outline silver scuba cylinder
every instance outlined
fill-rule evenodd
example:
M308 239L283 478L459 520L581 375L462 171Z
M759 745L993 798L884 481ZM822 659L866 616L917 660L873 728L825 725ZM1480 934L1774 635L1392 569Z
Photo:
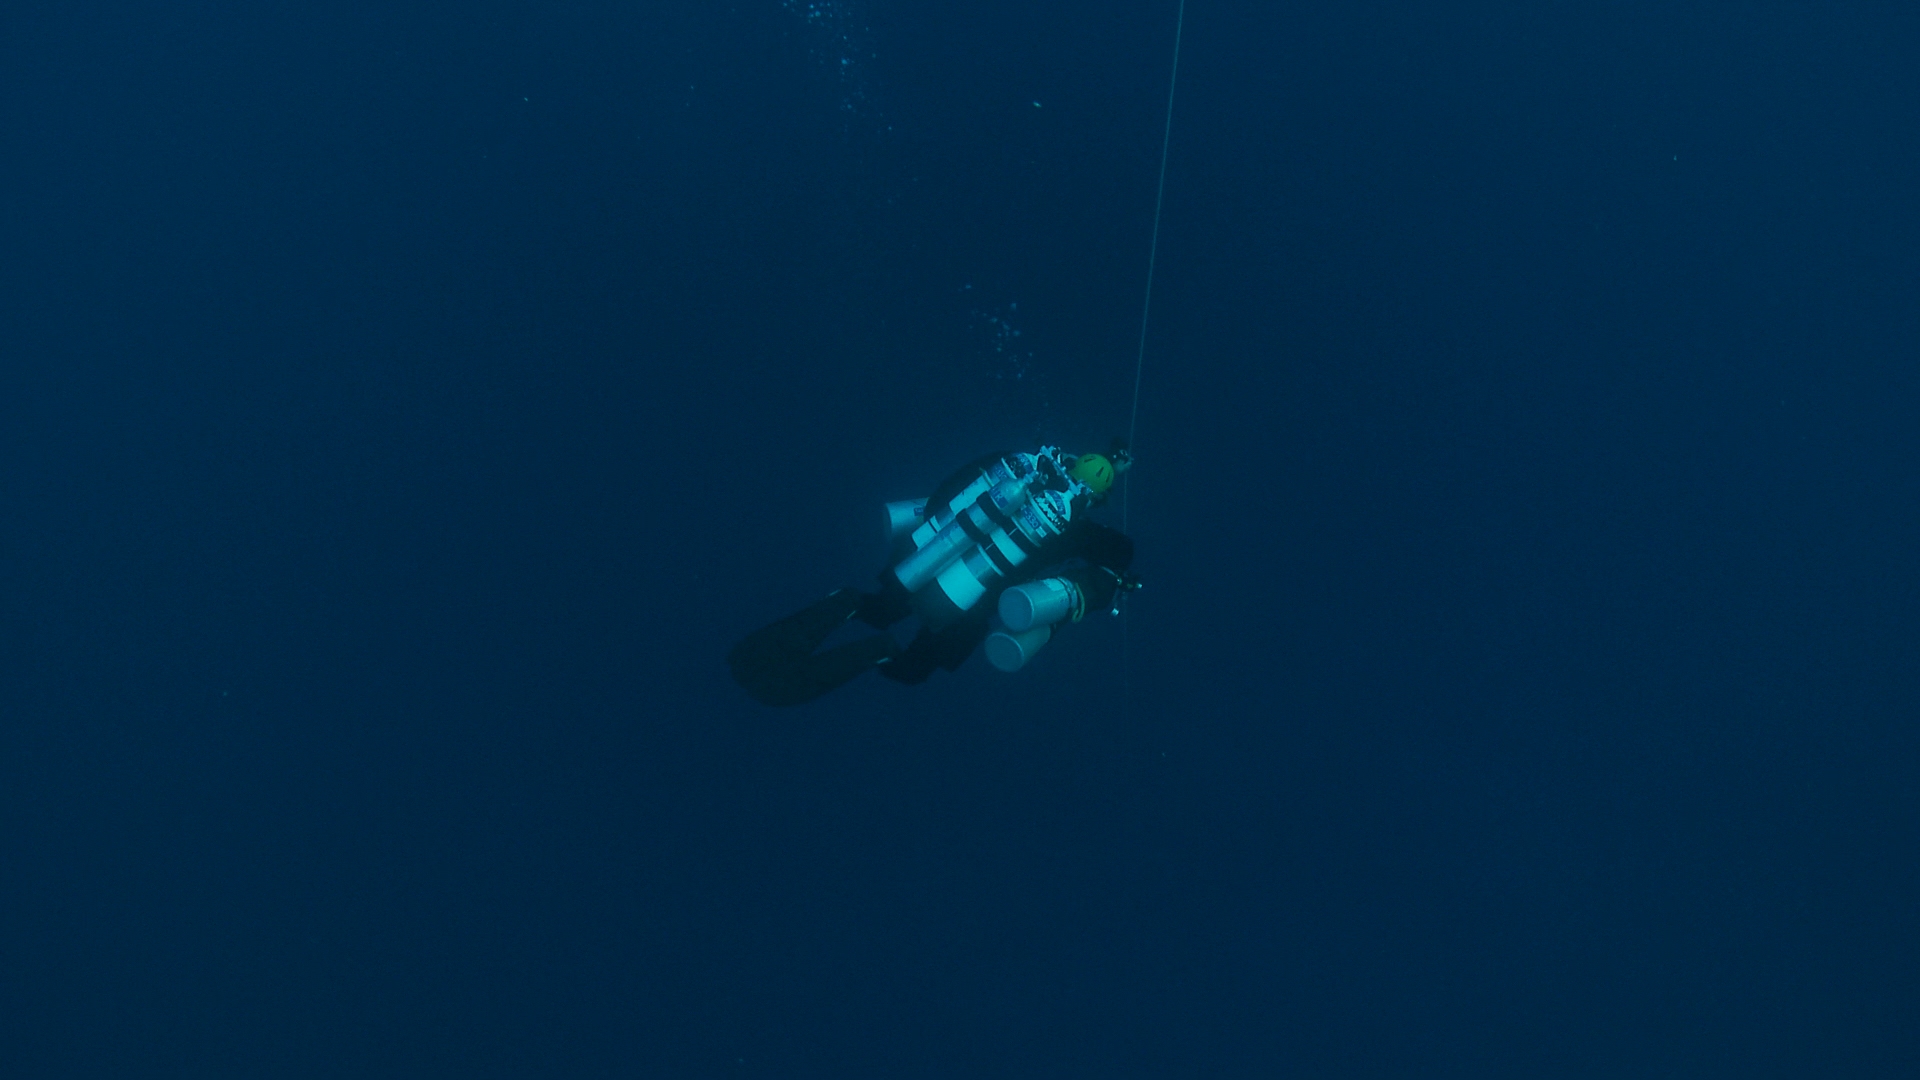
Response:
M1066 619L1078 622L1084 614L1084 598L1078 585L1066 578L1048 578L1009 588L1002 593L998 605L998 614L1008 629L1016 632L1028 630L1036 626L1049 626Z
M928 499L920 499L889 502L885 504L886 518L886 538L889 543L896 541L902 536L919 527L925 517Z
M983 644L983 650L990 664L1001 672L1010 673L1020 670L1051 639L1052 625L1041 625L1022 631L1000 629L989 634Z
M920 525L912 532L912 541L916 549L923 546L956 518L958 514L996 486L1007 481L1030 475L1038 469L1038 455L1017 453L996 461L983 470L978 477L941 506L929 505Z
M953 521L941 530L915 552L903 559L892 572L908 592L916 592L939 574L965 550L976 542L959 521Z
M981 503L993 495L1010 504L1024 497L1025 485L1038 471L1038 455L1018 453L994 462L942 507L927 506L922 523L912 531L912 541L916 550L897 565L893 572L908 592L916 592L943 571L972 544L979 542L978 515L971 512L979 509Z
M941 510L930 506L925 522L911 533L916 549L891 570L903 588L914 597L915 609L929 626L939 629L976 605L997 580L1009 576L1038 551L1044 542L1064 532L1071 520L1073 496L1085 493L1084 485L1070 481L1064 491L1035 485L1043 477L1042 459L1052 466L1050 476L1064 476L1057 448L1043 447L1039 454L1015 454L994 464Z
M1013 576L1019 567L1037 554L1044 542L1064 531L1070 505L1054 491L1032 489L1026 481L1015 481L994 489L958 517L955 524L973 540L941 569L931 584L916 595L916 611L935 628L976 606L1000 580Z

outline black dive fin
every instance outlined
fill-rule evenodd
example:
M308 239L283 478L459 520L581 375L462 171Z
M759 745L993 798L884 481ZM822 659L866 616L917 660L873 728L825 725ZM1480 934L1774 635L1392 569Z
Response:
M854 615L862 602L862 594L850 588L837 591L800 611L753 632L731 649L727 659L734 680L756 700L772 707L804 704L847 682L896 653L892 638L884 633L857 640L817 654L813 651L834 631Z

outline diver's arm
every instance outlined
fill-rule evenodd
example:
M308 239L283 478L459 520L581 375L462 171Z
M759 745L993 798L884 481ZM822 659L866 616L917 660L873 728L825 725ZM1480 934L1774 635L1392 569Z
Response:
M1137 587L1128 573L1134 554L1132 539L1118 530L1089 521L1083 520L1075 523L1061 539L1063 545L1055 563L1068 562L1069 566L1039 576L1061 577L1073 582L1081 591L1086 612L1109 610L1121 589Z
M1066 556L1081 559L1091 565L1107 569L1119 574L1125 574L1130 567L1134 554L1134 544L1130 537L1116 529L1090 521L1083 520L1074 523L1066 537L1071 547Z

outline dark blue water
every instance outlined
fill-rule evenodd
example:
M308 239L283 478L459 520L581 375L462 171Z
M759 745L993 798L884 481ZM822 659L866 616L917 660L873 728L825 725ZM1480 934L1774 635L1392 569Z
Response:
M1176 5L744 1L737 4L27 4L0 17L0 1057L8 1076L1574 1076L1895 1077L1918 1069L1919 407L1920 16L1903 3L1189 5L1128 516L1146 586L1123 620L1090 619L1013 677L974 662L913 689L869 677L801 710L761 709L730 683L721 657L743 632L880 569L879 502L923 494L962 461L1007 446L1102 447L1127 425Z

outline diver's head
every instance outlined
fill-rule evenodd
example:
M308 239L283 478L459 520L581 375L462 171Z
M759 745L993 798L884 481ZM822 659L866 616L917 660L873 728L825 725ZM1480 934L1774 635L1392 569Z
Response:
M1067 473L1068 477L1085 485L1096 499L1103 499L1112 488L1117 471L1112 460L1102 454L1084 454L1075 458Z

